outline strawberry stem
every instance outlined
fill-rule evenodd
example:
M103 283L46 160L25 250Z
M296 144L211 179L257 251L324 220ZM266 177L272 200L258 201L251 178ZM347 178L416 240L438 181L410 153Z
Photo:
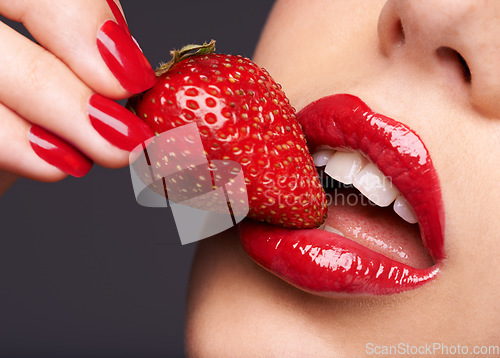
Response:
M201 45L192 44L184 46L181 50L175 50L171 51L172 59L167 63L162 63L155 71L156 76L159 77L170 70L174 65L183 60L190 57L195 56L201 56L211 54L215 52L215 40L211 40L209 43L205 43ZM142 93L136 95L132 97L127 101L126 108L130 110L132 113L136 114L135 107L137 102L142 95Z
M201 56L210 54L214 53L215 49L215 40L211 40L210 43L205 43L201 45L192 44L184 46L181 50L175 50L171 51L172 59L167 63L163 63L155 72L158 77L169 71L174 65L183 60L190 57L195 56Z

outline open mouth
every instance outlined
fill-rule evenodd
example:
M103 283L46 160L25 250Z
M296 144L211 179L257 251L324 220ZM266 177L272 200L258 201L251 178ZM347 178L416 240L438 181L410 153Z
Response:
M416 288L435 278L439 271L439 264L444 258L444 213L438 178L427 149L416 133L401 123L374 112L356 96L340 94L323 98L309 105L299 112L298 116L307 138L309 147L324 184L329 203L328 218L320 229L292 230L248 221L240 225L241 242L250 257L260 265L300 289L322 295L334 296L340 293L361 294L390 294Z

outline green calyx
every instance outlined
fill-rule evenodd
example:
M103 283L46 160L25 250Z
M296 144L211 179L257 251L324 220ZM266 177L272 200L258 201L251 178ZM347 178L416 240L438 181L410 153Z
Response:
M156 70L155 72L158 78L159 77L170 70L174 65L183 60L193 56L201 56L211 54L215 52L215 40L211 40L209 43L205 43L201 45L192 44L184 46L181 50L175 50L171 51L172 59L167 63L161 64Z
M184 46L181 50L175 50L171 51L172 59L167 63L162 63L155 71L156 76L159 77L170 70L174 65L183 60L193 56L200 56L207 55L211 54L215 52L215 40L212 40L208 43L204 43L203 45L199 45L193 44ZM132 113L137 114L135 108L139 100L142 98L143 92L132 97L127 101L126 108L130 110Z

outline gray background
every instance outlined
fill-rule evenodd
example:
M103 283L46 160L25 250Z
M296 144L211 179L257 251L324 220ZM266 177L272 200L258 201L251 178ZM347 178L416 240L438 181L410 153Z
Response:
M0 357L183 357L183 321L187 283L194 245L181 246L171 217L165 209L142 208L136 204L127 168L114 170L94 166L91 172L83 179L69 178L59 183L47 184L20 179L0 200ZM123 5L132 34L136 37L153 66L169 58L169 50L190 43L216 39L218 51L251 56L272 2L264 0L242 1L124 1ZM18 29L23 27L7 22Z

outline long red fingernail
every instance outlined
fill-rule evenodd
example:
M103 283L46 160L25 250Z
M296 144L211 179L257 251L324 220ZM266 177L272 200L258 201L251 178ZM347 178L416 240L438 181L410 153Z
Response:
M131 36L130 31L123 15L119 8L116 4L114 0L106 0L119 26Z
M39 126L33 125L29 131L29 141L35 153L42 159L66 173L75 177L82 177L90 171L93 163L85 156L73 147L58 137L48 132Z
M135 94L150 88L156 83L156 76L151 66L140 49L136 45L129 34L122 29L118 24L110 19L103 24L98 33L97 38L97 46L103 59L111 71L123 87L129 92Z
M141 143L154 136L154 133L150 127L131 112L112 100L95 93L89 100L88 111L91 123L98 133L112 144L121 149L131 151Z

